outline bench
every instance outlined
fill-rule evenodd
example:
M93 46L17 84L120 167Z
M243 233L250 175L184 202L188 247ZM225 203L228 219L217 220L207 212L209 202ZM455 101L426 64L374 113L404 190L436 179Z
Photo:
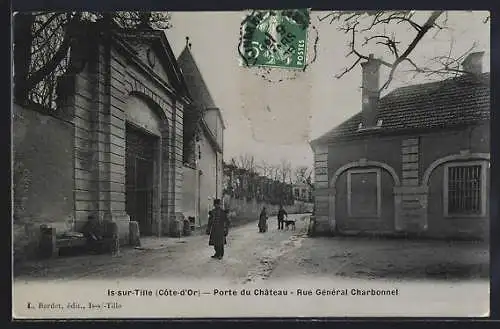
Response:
M48 258L60 256L62 249L66 252L77 251L77 250L101 253L108 252L114 252L118 247L118 242L117 227L116 223L107 221L100 223L101 238L93 240L87 236L58 236L55 228L42 224L40 228L39 253L42 258Z
M69 255L73 255L86 252L88 247L87 240L85 237L76 237L56 236L56 249L54 253L58 256Z
M74 237L70 238L62 237L56 237L56 246L58 249L63 248L68 248L83 247L87 245L87 239L84 237Z

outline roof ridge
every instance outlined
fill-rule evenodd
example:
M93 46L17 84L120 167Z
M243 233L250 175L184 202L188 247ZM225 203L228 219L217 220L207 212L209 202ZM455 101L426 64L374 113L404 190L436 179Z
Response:
M490 77L490 72L485 72L478 75L473 75L477 80L470 81L471 75L465 75L442 80L402 87L381 98L384 102L379 102L379 110L376 116L376 120L381 120L382 124L380 131L402 131L408 129L429 129L435 127L447 127L465 124L470 124L488 120L490 111L489 84L484 79ZM310 142L312 145L343 137L355 136L362 133L357 129L362 115L362 111L358 111L336 126ZM429 85L438 85L446 82L446 85L435 89L429 88ZM462 83L468 81L472 83Z
M187 44L177 58L177 61L182 70L182 64L180 63L185 61L181 59L185 53L189 57L185 58L191 61L196 71L196 77L201 83L201 87L205 90L208 97L208 104L201 104L205 107L209 108L213 107L217 107L214 100L211 92L205 80L193 53ZM186 74L186 72L183 72L184 77ZM193 87L195 86L190 86Z
M439 84L447 82L451 82L454 80L456 81L461 80L472 77L483 78L490 74L490 72L481 72L483 73L477 75L475 74L464 74L443 79L434 81L425 82L398 87L398 88L394 89L390 92L381 98L382 99L392 94L405 89L415 88L421 86L428 86L434 84Z

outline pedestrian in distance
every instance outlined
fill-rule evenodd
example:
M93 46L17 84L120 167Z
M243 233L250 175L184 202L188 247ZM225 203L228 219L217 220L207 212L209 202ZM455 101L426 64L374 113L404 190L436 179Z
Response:
M285 217L288 218L288 214L287 213L283 207L283 205L280 205L277 216L278 220L278 230L283 230L284 228L284 221Z
M258 229L259 227L259 232L262 233L266 232L268 228L267 220L268 218L267 211L266 207L263 207L260 214L259 218Z
M213 204L215 208L209 212L209 216L207 228L206 233L210 235L209 240L209 245L214 247L215 253L212 258L222 259L224 255L224 247L227 242L228 229L230 224L227 212L221 208L221 199L215 199Z

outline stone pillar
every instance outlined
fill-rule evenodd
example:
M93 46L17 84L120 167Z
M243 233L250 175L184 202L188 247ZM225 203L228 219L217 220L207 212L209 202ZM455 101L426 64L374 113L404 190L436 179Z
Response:
M98 213L100 219L116 223L120 244L129 244L129 225L130 219L125 210L125 173L126 169L125 158L125 122L126 90L124 82L126 66L111 55L111 45L108 35L109 31L103 31L102 44L97 49L96 81L95 116L96 123L94 132L96 143L96 160L98 183Z
M422 186L402 186L394 188L395 202L395 216L396 220L395 225L395 230L399 232L416 233L420 233L427 230L427 207L428 187Z
M96 47L88 47L89 39L98 40L95 28L87 26L81 30L78 42L71 48L71 68L66 74L65 78L60 80L59 94L68 94L60 102L73 109L64 109L63 111L68 113L73 110L74 136L74 147L75 211L75 229L79 230L84 227L89 217L93 215L97 216L99 207L98 188L96 183L98 179L97 155L96 148L98 143L96 133L96 116L97 112L95 99L98 97L96 68L98 60Z
M427 204L428 188L420 185L419 176L420 178L419 153L419 137L405 139L402 142L401 152L402 162L402 183L400 187L395 187L394 191L395 203L395 230L400 232L419 234L427 229Z
M95 216L100 220L121 221L126 228L120 232L127 232L123 238L128 237L128 217L125 211L125 121L123 112L125 95L124 89L126 65L117 60L117 56L111 56L111 45L107 37L107 31L93 23L82 28L79 42L72 49L72 67L68 76L60 81L63 85L58 92L66 95L59 106L64 107L64 113L73 117L75 132L74 164L75 172L75 225L77 230L84 226L90 216ZM91 42L95 47L87 47Z
M39 249L39 256L42 258L51 258L57 255L58 252L56 244L56 229L52 227L45 225L40 226Z
M314 159L315 175L314 190L315 224L315 232L320 234L323 233L330 233L334 232L336 224L335 221L335 213L330 209L331 195L331 188L329 187L328 170L328 146L324 145L319 145L314 148Z
M179 230L182 234L182 221L183 215L182 211L183 175L183 165L182 161L183 151L183 106L180 100L176 100L173 105L172 114L172 120L171 131L169 168L170 173L169 177L170 189L169 205L168 228L169 235L174 236L179 236Z

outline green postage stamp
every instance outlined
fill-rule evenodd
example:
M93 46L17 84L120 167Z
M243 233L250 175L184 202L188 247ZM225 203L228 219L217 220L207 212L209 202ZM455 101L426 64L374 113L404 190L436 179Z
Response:
M273 10L259 11L255 10L245 17L241 25L241 36L238 50L242 60L243 65L249 67L255 66L276 67L296 69L304 69L306 64L307 46L307 32L310 21L309 9L299 9L295 10Z

